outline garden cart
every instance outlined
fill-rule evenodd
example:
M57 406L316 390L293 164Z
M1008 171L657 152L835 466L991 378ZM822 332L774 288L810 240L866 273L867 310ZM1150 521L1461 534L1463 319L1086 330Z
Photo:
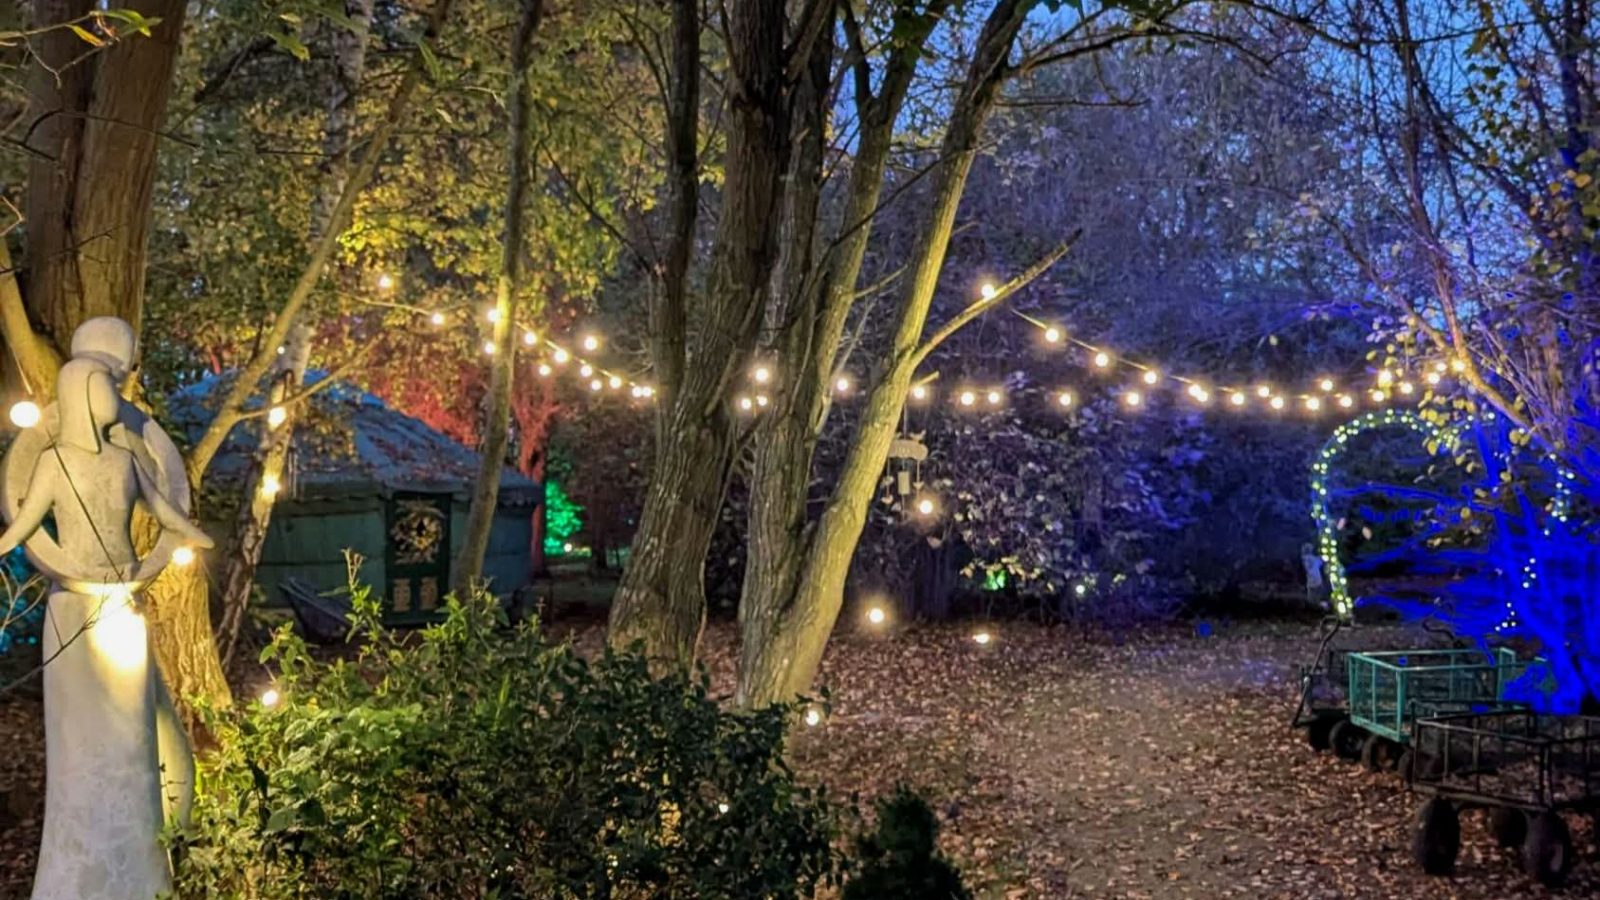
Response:
M1415 719L1412 730L1412 751L1415 755L1407 780L1413 792L1425 798L1419 809L1412 847L1417 863L1430 874L1450 874L1460 847L1459 813L1465 808L1487 809L1489 828L1501 846L1520 849L1522 865L1529 876L1550 887L1560 886L1567 878L1573 859L1572 839L1562 814L1600 812L1600 717L1505 710L1451 714Z

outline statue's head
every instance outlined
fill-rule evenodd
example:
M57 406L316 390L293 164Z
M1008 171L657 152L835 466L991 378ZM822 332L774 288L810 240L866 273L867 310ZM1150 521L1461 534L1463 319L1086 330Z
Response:
M127 322L115 317L96 317L83 322L74 332L71 343L71 355L74 360L87 359L99 362L109 373L114 382L119 383L131 372L136 355L136 339L133 329Z
M75 358L64 365L57 376L57 406L60 423L58 442L92 452L99 452L105 429L117 420L120 410L121 399L111 372L98 357Z

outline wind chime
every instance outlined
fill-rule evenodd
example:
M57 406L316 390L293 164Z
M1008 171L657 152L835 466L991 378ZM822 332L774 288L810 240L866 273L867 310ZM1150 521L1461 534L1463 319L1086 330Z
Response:
M915 515L923 519L936 513L936 505L931 496L922 493L923 485L921 468L928 455L928 448L922 441L922 433L911 433L909 429L909 412L902 412L901 432L891 443L889 451L889 464L893 494L885 498L885 502L892 504L898 502L903 520Z

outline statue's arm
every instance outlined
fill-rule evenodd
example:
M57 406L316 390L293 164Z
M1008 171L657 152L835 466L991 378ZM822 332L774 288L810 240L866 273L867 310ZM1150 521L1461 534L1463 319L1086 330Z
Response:
M41 527L53 504L57 467L48 463L48 458L41 455L37 461L24 499L16 518L0 537L0 556L9 553L32 535Z
M142 497L153 515L164 529L176 532L186 538L195 545L202 548L210 548L214 546L213 540L165 497L158 486L146 474L143 468L135 462L134 468Z

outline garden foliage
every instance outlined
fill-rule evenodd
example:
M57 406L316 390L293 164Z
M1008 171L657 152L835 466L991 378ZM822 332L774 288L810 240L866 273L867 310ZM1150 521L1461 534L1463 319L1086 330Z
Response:
M592 664L528 626L508 633L491 597L449 602L445 621L418 634L398 634L378 625L378 604L365 589L354 589L356 658L328 663L316 660L286 628L264 652L264 662L279 669L277 704L253 703L210 715L220 749L204 763L192 826L174 836L180 896L227 898L800 898L834 874L833 818L818 791L798 785L782 761L787 709L778 707L739 716L724 711L708 694L706 681L682 676L652 678L642 658L609 652Z

